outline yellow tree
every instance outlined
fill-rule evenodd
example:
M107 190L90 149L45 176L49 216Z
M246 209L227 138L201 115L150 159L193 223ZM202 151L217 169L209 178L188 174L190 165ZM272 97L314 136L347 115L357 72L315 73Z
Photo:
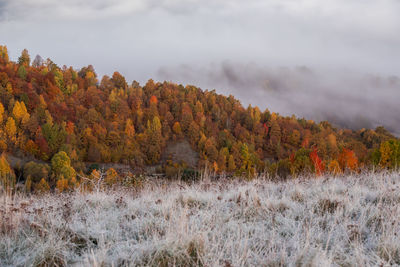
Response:
M7 48L8 47L0 45L0 59L1 59L5 62L7 63L9 60Z
M2 103L0 101L0 125L1 125L3 121L4 111L4 107Z
M152 121L153 122L148 121L147 126L147 128L145 134L147 141L147 143L145 147L145 153L148 159L149 164L150 163L156 163L159 161L161 154L161 150L163 143L162 135L161 130L161 123L158 117L159 116L155 116Z
M335 175L341 174L342 172L342 168L341 170L340 165L338 161L337 160L334 160L330 161L330 162L328 166L329 172Z
M39 183L35 185L35 192L40 193L45 193L49 191L50 189L50 187L46 180L43 178L42 178Z
M105 180L106 184L110 186L116 183L117 182L118 174L115 170L116 169L111 168L106 171L106 175Z
M8 162L4 153L0 156L0 187L6 190L11 190L15 185L16 181L16 177L11 167Z
M270 145L275 149L281 141L281 129L276 119L272 119L274 120L271 120L270 139Z
M125 129L125 135L130 139L134 137L135 133L135 129L134 127L131 119L127 119Z
M12 117L8 117L5 128L5 130L9 139L15 142L16 140L16 134L17 130L14 119Z
M18 123L21 123L19 122L25 123L29 120L30 116L28 112L24 102L22 102L16 101L13 108L12 112L13 116Z
M230 172L234 172L236 170L236 166L235 161L233 155L230 155L228 161L228 171Z
M172 129L173 131L177 136L181 136L182 132L181 127L179 122L175 122Z
M391 163L391 154L392 152L390 146L388 142L385 142L381 144L379 149L380 155L380 160L379 165L383 168L385 168L390 167Z

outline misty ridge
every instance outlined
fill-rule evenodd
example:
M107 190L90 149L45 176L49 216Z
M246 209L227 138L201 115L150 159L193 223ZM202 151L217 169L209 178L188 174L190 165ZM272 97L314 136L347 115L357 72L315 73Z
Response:
M182 83L196 84L204 89L216 89L217 93L231 94L239 98L244 105L259 106L262 110L266 108L273 112L288 116L294 115L319 122L326 120L339 127L355 129L372 128L383 126L397 136L400 136L400 107L399 103L400 95L400 78L396 76L382 76L378 74L370 74L347 70L340 70L318 69L305 66L291 67L263 67L254 63L244 64L227 61L220 64L210 64L204 67L198 67L191 65L181 65L177 67L160 68L157 74L157 78Z

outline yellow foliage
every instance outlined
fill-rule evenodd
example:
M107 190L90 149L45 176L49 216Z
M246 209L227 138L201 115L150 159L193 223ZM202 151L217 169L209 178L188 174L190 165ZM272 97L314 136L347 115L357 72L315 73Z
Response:
M50 187L47 182L44 178L42 178L39 183L35 185L35 192L40 193L45 193L49 191L50 189Z
M329 134L327 138L328 139L328 143L332 151L336 151L337 149L337 143L336 136L333 134Z
M0 125L3 121L4 107L2 103L0 101Z
M125 132L126 136L130 137L130 138L134 136L135 134L135 129L134 127L131 119L128 119L126 123Z
M9 60L7 48L8 47L0 45L0 57L6 62L10 61Z
M6 151L8 146L7 145L5 141L4 140L0 140L0 152L2 152Z
M213 168L214 172L218 172L218 166L217 162L214 161L213 164Z
M60 191L60 193L69 189L68 182L68 180L62 177L57 181L56 186L57 189L59 193Z
M105 181L107 185L112 185L116 183L117 182L118 174L113 168L111 168L107 170L106 175Z
M12 113L13 116L17 121L21 119L23 115L23 112L19 101L16 101L13 108Z
M341 169L339 164L337 160L333 160L329 163L328 168L330 172L331 173L335 175L341 174L342 173L342 169Z
M390 167L391 161L391 154L392 152L390 146L388 142L383 142L385 143L382 143L379 150L381 155L381 157L379 165L383 168Z
M181 127L179 122L175 122L173 126L173 132L178 135L181 135L182 133Z
M6 125L5 129L8 136L11 140L16 140L16 132L17 130L14 119L12 117L8 117L6 124Z
M25 188L26 192L29 192L27 193L31 192L32 188L32 182L31 177L29 174L25 182Z
M8 93L12 94L13 92L13 91L11 83L7 83L6 90Z
M95 78L95 76L93 72L89 71L88 70L85 76L86 79L90 79Z
M101 175L101 174L98 170L94 169L93 168L92 174L91 172L90 178L96 180L100 179Z

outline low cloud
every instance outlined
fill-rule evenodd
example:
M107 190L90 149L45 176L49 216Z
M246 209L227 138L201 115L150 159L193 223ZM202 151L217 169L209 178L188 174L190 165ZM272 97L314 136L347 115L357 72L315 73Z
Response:
M387 77L378 75L331 69L317 70L304 66L289 68L285 67L275 68L261 67L255 64L236 64L229 62L220 63L201 68L184 65L174 68L161 68L158 73L159 78L173 81L198 85L205 89L216 89L219 93L236 95L245 105L251 104L256 105L263 109L267 108L273 112L278 112L283 115L294 115L318 121L327 120L339 126L356 129L365 128L373 128L382 125L397 135L400 135L400 106L398 102L400 98L400 78L396 76Z

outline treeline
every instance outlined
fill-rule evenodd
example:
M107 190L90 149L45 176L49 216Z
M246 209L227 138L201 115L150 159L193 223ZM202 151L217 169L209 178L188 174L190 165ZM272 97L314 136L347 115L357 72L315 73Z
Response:
M158 83L150 80L142 87L136 80L129 85L121 74L115 71L113 75L99 78L91 65L78 70L66 66L60 67L49 59L44 60L38 55L32 62L27 50L23 50L17 62L9 61L7 47L0 45L0 151L23 157L33 157L49 163L38 167L34 161L30 166L21 166L24 179L31 184L30 188L57 186L68 189L81 181L77 174L87 171L84 162L110 162L128 164L139 173L145 166L159 163L165 146L170 142L186 139L200 155L199 170L206 167L213 172L250 176L263 172L282 177L312 172L318 175L327 172L335 173L352 172L372 168L397 168L400 162L400 142L384 128L353 130L335 128L328 122L317 123L303 118L281 116L268 110L262 111L257 107L244 107L232 96L219 95L214 91L205 91L193 86L184 86L168 82ZM6 164L2 162L0 173L3 185L12 183ZM184 168L185 163L168 161L162 166L164 170ZM64 162L61 167L56 164L57 160Z

